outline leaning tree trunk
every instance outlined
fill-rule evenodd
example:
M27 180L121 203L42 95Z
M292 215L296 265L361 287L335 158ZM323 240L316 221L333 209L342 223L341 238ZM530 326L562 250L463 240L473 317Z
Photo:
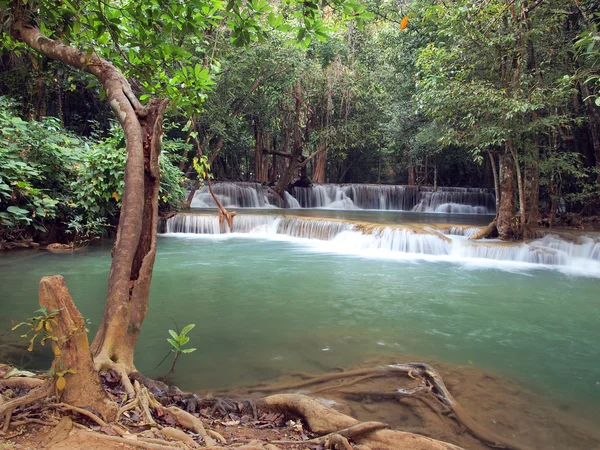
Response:
M96 367L113 367L121 373L134 372L133 351L147 310L149 289L156 248L157 216L157 202L159 183L158 157L160 152L162 131L162 116L168 103L167 99L154 99L146 109L141 105L124 76L115 66L94 53L90 54L46 37L30 22L28 11L17 9L23 16L16 15L11 29L13 36L47 57L64 63L76 69L90 73L99 79L105 90L108 100L124 131L126 139L127 160L125 168L124 187L120 217L116 240L112 253L113 258L109 278L109 289L103 318L98 332L91 347L95 357Z
M108 295L102 322L92 345L92 349L98 367L111 367L116 363L127 372L134 371L134 350L148 307L148 300L151 280L156 251L156 241L158 214L158 198L160 177L158 160L161 148L163 115L168 103L166 99L154 99L150 103L144 116L135 116L138 123L135 132L142 131L142 148L128 149L128 159L125 172L125 186L116 243L113 249L113 260L110 273ZM135 156L142 164L129 170L129 161L135 151L140 153ZM132 219L136 220L137 230L127 222ZM139 190L133 191L132 185L139 186ZM129 193L128 204L124 197ZM130 184L127 189L128 171Z

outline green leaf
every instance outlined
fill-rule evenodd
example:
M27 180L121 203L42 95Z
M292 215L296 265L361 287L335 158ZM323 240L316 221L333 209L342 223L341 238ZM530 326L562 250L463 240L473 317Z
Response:
M175 331L170 329L169 331L168 329L169 334L171 335L173 339L178 339L178 337L179 337Z
M180 334L184 336L195 327L195 324L189 324L183 328Z
M191 353L197 350L197 348L191 348L189 349L185 349L181 350L181 353Z

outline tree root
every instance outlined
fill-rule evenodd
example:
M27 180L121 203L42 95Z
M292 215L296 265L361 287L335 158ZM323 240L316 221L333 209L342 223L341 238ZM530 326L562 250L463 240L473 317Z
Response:
M438 414L449 414L473 436L491 447L519 450L529 449L527 446L500 436L474 421L449 392L440 375L429 365L422 363L408 363L391 365L374 369L360 369L339 373L332 373L319 376L303 376L303 381L278 386L271 388L256 388L252 391L268 392L297 389L349 378L358 377L357 380L330 387L317 389L316 392L328 391L349 395L365 395L396 399L418 398ZM282 412L291 412L304 418L312 431L319 433L330 432L355 424L355 420L324 406L317 401L297 394L278 394L263 399L263 406ZM399 389L393 392L351 391L344 388L372 378L395 375L402 374L421 381L419 385L410 389ZM425 400L427 396L433 396L435 403Z
M163 443L165 444L153 442L158 440L153 440L146 438L129 439L121 437L114 436L110 436L105 434L99 433L92 431L86 431L92 434L96 438L110 442L114 443L118 443L130 446L139 447L143 449L152 450L181 450L181 447L171 445L167 442Z
M94 366L98 372L103 371L107 371L111 370L121 377L121 383L127 394L131 398L135 397L136 394L134 386L129 378L130 369L122 364L117 363L113 361L109 358L105 356L99 355L94 360Z
M40 386L45 382L42 379L33 377L13 377L9 378L0 380L0 387L14 388L18 387L19 388L32 389Z
M207 447L211 447L216 446L215 440L207 433L202 421L198 418L189 413L178 408L173 406L165 408L163 410L174 416L178 423L185 428L189 429L200 435L205 443Z
M377 430L385 429L389 428L389 425L379 422L362 422L357 424L329 434L301 442L303 444L312 444L323 445L333 436L340 436L346 439L354 440L359 436L373 432ZM280 444L284 445L293 444L298 444L298 441L284 440L272 441L273 444Z
M16 398L0 405L0 420L13 412L16 408L25 406L43 400L51 394L53 390L53 384L50 380L39 387L34 389L24 396ZM4 427L7 427L6 422L5 423ZM9 418L7 422L11 422Z

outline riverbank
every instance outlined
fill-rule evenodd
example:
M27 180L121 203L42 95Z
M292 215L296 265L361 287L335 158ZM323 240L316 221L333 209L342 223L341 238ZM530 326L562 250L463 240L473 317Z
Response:
M558 402L495 374L472 367L425 360L439 372L452 395L476 422L503 437L517 441L526 448L552 450L587 450L600 447L600 432L596 424L600 421L600 411L596 408L567 401ZM394 428L455 444L465 449L484 450L490 449L451 417L437 412L431 403L415 397L405 397L398 395L398 390L408 391L417 384L416 380L393 376L368 377L361 375L318 382L300 387L310 379L307 373L284 375L274 383L239 388L231 392L218 392L214 395L231 395L237 397L252 397L281 392L295 392L323 398L336 409L364 421L378 421L388 423ZM359 372L363 369L388 367L395 364L423 359L415 356L399 355L393 357L387 356L367 361L362 364L317 375L326 378L330 375Z

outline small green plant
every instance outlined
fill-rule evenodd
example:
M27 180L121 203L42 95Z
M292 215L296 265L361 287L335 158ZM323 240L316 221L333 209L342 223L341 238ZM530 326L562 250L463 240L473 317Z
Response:
M54 333L54 328L56 324L55 317L60 310L59 309L55 309L49 312L44 307L34 311L35 315L27 320L12 327L12 331L13 331L23 326L30 328L20 337L29 339L30 344L27 350L32 352L36 338L41 335L40 343L43 347L45 345L45 341L49 339L55 341L58 345L58 339ZM55 355L57 356L61 353L57 345L55 348Z
M182 348L189 342L190 338L186 335L195 327L195 324L188 324L179 332L170 329L168 331L172 338L167 338L167 340L172 347L169 353L174 353L174 357L172 366L169 372L165 377L172 373L175 369L176 364L181 354L191 353L197 350L196 348Z

